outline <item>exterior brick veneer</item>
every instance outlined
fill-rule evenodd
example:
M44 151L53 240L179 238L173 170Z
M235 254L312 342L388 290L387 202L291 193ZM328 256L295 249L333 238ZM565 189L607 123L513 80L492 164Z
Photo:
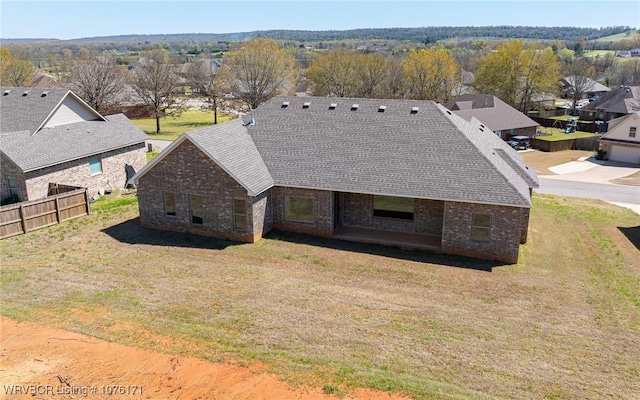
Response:
M517 263L519 247L524 231L523 221L529 213L529 209L523 208L455 202L445 202L442 242L442 249L444 253L489 259L511 263ZM488 242L475 241L471 239L472 226L474 213L491 215L490 238Z
M373 212L374 196L363 194L345 193L342 195L343 223L346 226L361 227L401 232L405 232L422 234L441 235L443 222L444 202L434 200L416 199L414 203L414 217L413 221L406 221L397 219L374 217Z
M140 207L140 221L142 226L181 232L188 232L201 235L218 237L243 242L253 242L261 237L263 230L257 231L256 226L261 224L256 218L266 221L268 229L270 216L267 193L254 199L247 195L247 191L212 160L189 141L185 141L141 177L138 184L138 195ZM242 199L246 201L247 231L234 230L233 219L233 199ZM202 196L203 216L203 224L192 224L190 214L189 194ZM164 192L173 192L175 197L176 216L166 216L164 206Z
M2 155L1 165L2 175L1 198L8 197L7 176L15 176L21 201L41 199L47 196L49 183L54 183L87 188L91 197L101 189L109 186L113 189L124 188L126 184L126 175L125 164L132 165L136 171L142 168L146 163L146 151L144 143L107 152L97 156L87 157L24 173L7 158ZM100 157L102 164L102 173L90 175L89 170L89 160L95 157Z

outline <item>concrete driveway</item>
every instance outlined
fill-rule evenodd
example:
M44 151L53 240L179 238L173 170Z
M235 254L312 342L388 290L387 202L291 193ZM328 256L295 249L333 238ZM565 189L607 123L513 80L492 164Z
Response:
M596 160L590 157L548 168L558 175L539 175L540 187L536 192L551 194L598 199L628 208L640 214L640 187L614 184L609 181L627 176L640 171L640 166L624 163Z

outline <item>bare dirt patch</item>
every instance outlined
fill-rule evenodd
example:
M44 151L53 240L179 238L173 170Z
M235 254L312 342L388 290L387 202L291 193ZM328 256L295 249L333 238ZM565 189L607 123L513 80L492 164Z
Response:
M0 316L1 329L0 360L0 380L3 384L1 397L9 399L32 398L46 398L67 399L85 397L99 399L315 399L337 399L336 395L326 395L321 388L294 387L277 379L274 375L264 372L264 367L258 364L248 368L228 364L214 363L191 357L174 356L125 346L72 332L46 327L30 322L19 322ZM355 399L400 399L404 397L368 390L359 389L342 398ZM19 387L22 393L11 395L6 392ZM36 392L35 397L30 392Z
M534 168L538 175L553 175L555 174L547 169L547 168L577 160L582 157L589 157L595 153L591 151L569 150L554 152L544 152L535 150L537 151L529 151L521 153L522 156L526 164Z

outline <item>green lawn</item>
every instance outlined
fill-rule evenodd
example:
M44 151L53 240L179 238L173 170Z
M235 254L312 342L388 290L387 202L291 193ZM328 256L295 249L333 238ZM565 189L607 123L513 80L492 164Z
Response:
M136 199L130 195L95 202L92 215L0 241L0 315L82 333L115 342L170 354L189 355L216 362L265 363L271 372L290 382L347 394L353 387L368 387L428 399L522 399L637 398L640 371L640 215L602 202L534 195L528 243L522 246L519 263L482 270L492 265L483 261L349 243L292 234L274 233L254 244L242 244L139 227Z
M579 131L572 133L566 134L564 129L556 128L551 128L546 127L542 128L539 128L538 132L542 132L549 133L546 135L536 136L536 139L548 141L555 141L581 138L598 136L597 134L593 133Z
M212 111L189 110L180 114L178 117L169 117L161 118L160 123L161 133L156 135L156 120L153 118L132 120L132 122L145 132L151 139L168 140L174 140L183 133L192 130L212 125L214 116ZM232 116L218 112L218 124L232 119Z
M631 30L625 32L596 39L596 42L618 42L624 40L633 40L635 36L640 34L640 31L636 30Z

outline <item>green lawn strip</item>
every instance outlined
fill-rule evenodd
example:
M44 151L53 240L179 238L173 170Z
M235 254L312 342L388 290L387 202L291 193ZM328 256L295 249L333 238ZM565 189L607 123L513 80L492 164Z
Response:
M637 250L619 230L640 226L640 216L625 209L594 201L534 195L528 243L522 246L518 265L497 267L488 272L445 265L452 257L424 254L419 262L401 257L410 253L377 247L357 244L334 246L335 241L277 233L252 245L182 234L140 228L135 196L121 194L93 203L91 215L1 241L0 313L19 320L30 320L132 346L168 353L194 356L213 361L251 365L255 360L268 364L271 371L293 384L310 384L341 396L357 386L404 393L417 398L536 398L633 397L640 356L639 270Z
M538 130L547 133L543 135L536 135L536 139L547 141L555 141L573 139L592 137L598 136L597 134L588 132L578 131L569 134L565 133L565 130L557 128L547 128L545 127Z
M182 113L176 117L166 116L160 120L161 134L156 134L156 122L155 118L141 119L132 120L132 122L145 132L151 139L166 140L174 140L183 133L188 131L213 125L214 116L212 111L189 110ZM222 123L233 118L229 114L218 113L218 123Z

